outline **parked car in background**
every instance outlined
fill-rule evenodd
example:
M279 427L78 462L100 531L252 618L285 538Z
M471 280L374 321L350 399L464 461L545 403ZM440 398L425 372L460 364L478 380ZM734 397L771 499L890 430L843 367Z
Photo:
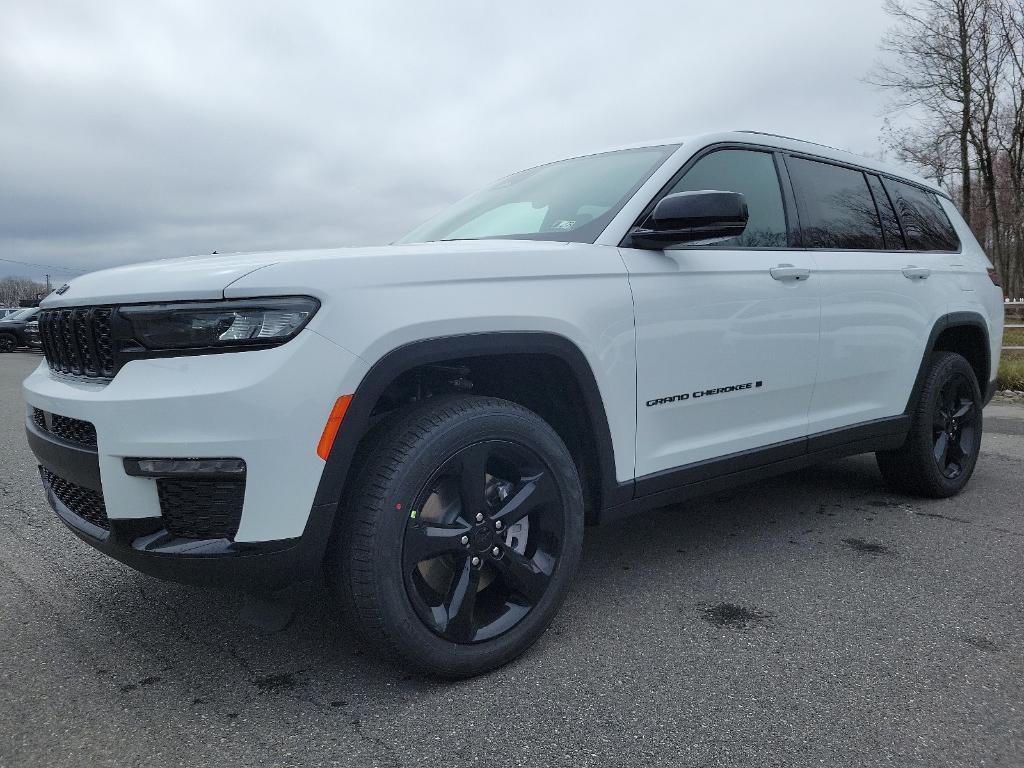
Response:
M39 312L39 307L30 307L15 312L0 320L0 352L12 352L21 347L31 346L25 332L27 324L34 319Z
M23 334L26 346L32 349L41 349L41 344L39 332L39 320L33 319L26 324Z
M21 311L21 308L11 307L0 307L0 320L1 320L17 312Z

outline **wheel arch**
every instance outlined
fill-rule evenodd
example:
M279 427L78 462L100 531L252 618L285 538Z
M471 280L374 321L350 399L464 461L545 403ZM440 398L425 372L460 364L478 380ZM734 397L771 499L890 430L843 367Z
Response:
M558 361L571 376L579 394L578 413L585 416L587 434L580 435L585 450L592 452L593 466L587 468L593 476L584 479L598 508L619 502L623 491L616 482L613 445L604 402L591 366L580 348L565 336L545 332L487 332L439 337L412 342L393 349L373 364L356 389L328 458L315 496L314 505L337 504L343 493L362 441L372 427L374 410L389 387L406 374L426 366L457 361L470 361L482 359L515 360L530 357ZM557 425L552 424L573 451L573 447ZM517 398L506 394L506 398L531 406Z
M935 351L944 351L955 352L965 357L974 369L983 398L991 379L992 369L988 325L984 317L978 312L959 311L947 314L939 318L933 326L926 344L912 392L908 399L904 413L910 414L918 400L927 372L929 358Z

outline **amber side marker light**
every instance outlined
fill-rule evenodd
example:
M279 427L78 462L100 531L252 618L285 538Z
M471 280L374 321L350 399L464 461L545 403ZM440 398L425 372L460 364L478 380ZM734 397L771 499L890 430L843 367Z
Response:
M352 395L344 395L337 399L330 413L317 447L317 456L326 461L329 455L338 431L352 399Z
M987 271L991 281L996 286L1001 287L1001 280L997 270L993 268L989 268Z

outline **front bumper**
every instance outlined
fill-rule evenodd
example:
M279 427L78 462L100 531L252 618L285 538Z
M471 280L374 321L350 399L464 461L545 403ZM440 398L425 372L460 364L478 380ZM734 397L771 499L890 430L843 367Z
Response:
M24 396L32 408L92 424L95 428L95 447L76 444L37 425L31 409L26 421L27 437L40 465L54 476L98 495L106 509L102 528L68 506L43 476L49 503L69 528L93 547L138 570L160 578L189 583L276 589L309 577L320 565L335 513L336 502L313 504L325 463L316 454L317 440L337 395L352 391L366 370L363 362L313 332L305 331L288 344L272 349L219 355L132 361L106 386L53 376L44 362L24 383ZM201 458L226 456L244 459L247 469L237 533L227 538L184 538L168 531L155 478L128 475L124 458Z
M138 571L157 578L188 584L273 592L314 578L321 565L337 505L320 505L312 507L305 531L301 537L281 541L254 543L239 543L224 539L201 540L178 538L169 533L156 519L148 518L109 520L109 529L101 528L80 517L63 503L44 479L44 486L49 504L68 528L92 547Z

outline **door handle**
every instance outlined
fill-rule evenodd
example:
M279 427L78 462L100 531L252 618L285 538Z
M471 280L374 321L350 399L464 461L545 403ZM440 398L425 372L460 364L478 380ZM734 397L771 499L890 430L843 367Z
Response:
M931 272L930 268L923 268L912 265L908 265L902 269L902 272L905 277L909 279L919 279L921 280L926 279L930 276Z
M777 266L770 268L769 272L772 278L776 280L792 280L799 281L808 279L811 272L809 268L804 268L796 267L791 264L781 264Z

